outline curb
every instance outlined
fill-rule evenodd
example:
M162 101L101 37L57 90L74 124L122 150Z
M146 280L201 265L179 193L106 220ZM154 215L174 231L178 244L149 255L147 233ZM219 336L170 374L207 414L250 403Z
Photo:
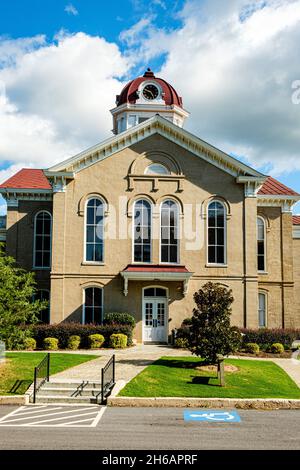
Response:
M15 405L20 406L25 405L29 403L29 396L27 395L14 395L10 396L6 395L8 396L0 396L0 405Z
M216 398L188 398L166 397L155 397L151 398L143 397L114 397L110 396L107 401L107 406L118 407L167 407L190 408L198 407L201 408L223 408L252 409L261 410L294 409L300 409L300 399L242 399L226 398L222 399Z

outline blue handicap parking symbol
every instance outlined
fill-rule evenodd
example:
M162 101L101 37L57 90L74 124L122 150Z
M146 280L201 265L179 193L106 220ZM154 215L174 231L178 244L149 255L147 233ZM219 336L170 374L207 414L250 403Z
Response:
M236 411L220 410L203 409L201 410L184 410L184 421L195 421L216 422L221 422L232 423L241 422L241 419L239 415Z

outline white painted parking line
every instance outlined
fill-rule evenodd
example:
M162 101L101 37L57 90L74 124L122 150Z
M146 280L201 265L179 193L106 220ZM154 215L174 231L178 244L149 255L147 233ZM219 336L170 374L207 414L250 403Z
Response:
M96 427L100 421L106 408L107 407L91 406L82 405L71 408L70 407L50 405L44 405L40 407L26 406L22 406L0 419L0 427L16 426L21 427L87 427Z

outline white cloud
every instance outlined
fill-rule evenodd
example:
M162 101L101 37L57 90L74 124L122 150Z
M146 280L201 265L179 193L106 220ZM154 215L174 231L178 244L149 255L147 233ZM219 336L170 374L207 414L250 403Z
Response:
M207 0L202 2L189 0L181 12L182 27L173 31L157 30L154 24L143 22L143 31L139 22L138 35L130 36L136 39L130 43L133 59L148 63L160 54L167 53L167 58L159 74L172 83L183 98L185 107L192 112L186 127L196 134L225 150L247 158L254 165L259 166L271 164L274 176L286 171L300 170L300 153L299 149L300 131L300 105L292 105L292 83L300 77L299 64L299 49L296 45L300 43L300 0L268 0L264 1L234 0L227 2L219 0Z
M65 7L64 11L70 15L77 16L79 13L75 6L71 3L70 3Z
M39 47L27 50L28 39L24 39L24 43L19 40L17 44L12 40L8 43L8 48L14 50L14 58L12 62L6 59L6 66L0 68L0 127L0 160L11 161L15 163L24 162L41 167L47 167L101 140L110 134L111 120L109 111L114 105L115 96L123 85L116 77L127 73L128 65L116 45L110 43L99 37L92 37L83 33L69 35L63 32L57 36L57 42L50 44L41 43Z

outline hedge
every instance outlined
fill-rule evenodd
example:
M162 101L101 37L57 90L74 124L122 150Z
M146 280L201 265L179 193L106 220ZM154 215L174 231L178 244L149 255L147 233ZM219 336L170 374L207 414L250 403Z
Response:
M69 322L70 323L65 322L65 323L45 325L46 324L40 325L38 324L31 327L32 331L31 335L37 342L37 347L42 349L44 338L51 337L58 339L60 348L68 348L68 340L70 336L80 336L81 340L81 347L85 348L89 348L88 338L90 335L97 334L103 335L105 339L104 347L109 347L109 339L112 334L121 333L126 335L128 339L128 346L132 345L132 338L133 328L128 325L120 325L116 324L108 325L96 325L92 324L82 325L81 323Z
M269 329L265 328L255 329L249 329L239 328L240 332L243 334L242 341L243 342L242 347L244 347L248 343L255 343L259 345L261 350L265 350L270 348L272 344L277 343L281 343L285 349L290 349L293 341L299 339L300 339L300 329ZM186 325L182 325L180 329L179 327L176 332L176 338L185 339L189 338L189 327Z
M242 340L244 345L247 343L255 343L259 345L270 345L270 346L274 343L281 343L286 349L290 349L293 341L300 338L300 329L272 329L263 328L259 329L239 329L244 335Z
M115 312L105 313L103 323L106 324L110 324L129 325L134 328L136 324L135 319L131 314L123 312L124 313Z

